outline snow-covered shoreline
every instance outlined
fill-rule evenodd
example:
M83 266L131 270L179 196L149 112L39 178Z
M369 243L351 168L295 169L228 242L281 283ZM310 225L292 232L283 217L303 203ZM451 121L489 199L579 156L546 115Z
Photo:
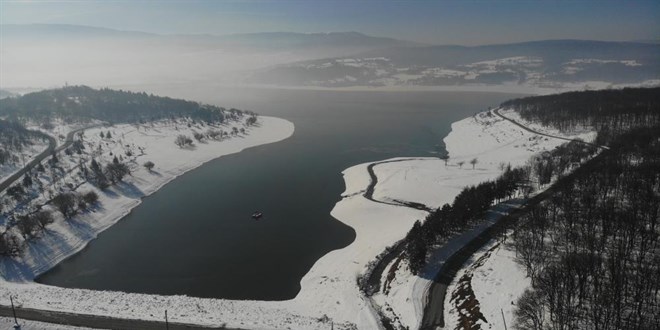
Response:
M79 313L154 320L159 319L164 309L176 310L170 314L171 319L180 322L254 329L317 329L328 328L326 320L333 320L335 329L377 329L379 321L369 302L361 294L357 285L357 279L371 261L386 248L403 237L416 221L425 218L426 212L405 207L372 202L362 195L371 181L367 169L370 163L353 166L343 171L346 190L331 212L332 216L353 228L356 233L356 240L347 247L329 252L318 260L301 280L301 290L295 298L285 301L236 301L220 299L207 299L183 296L167 296L75 289L66 289L32 283L18 283L2 282L0 288L0 304L8 304L8 294L16 295L21 306ZM540 137L496 116L482 113L453 123L451 132L444 140L451 159L448 165L436 158L425 158L377 165L373 169L379 179L373 197L379 200L396 199L419 202L435 208L451 201L463 187L498 177L502 163L509 163L513 166L523 164L533 154L556 147L565 141ZM404 325L415 327L420 320L419 310L415 309L419 286L424 287L428 279L401 276L395 278L390 295L375 297L380 306L393 306ZM589 141L593 134L586 132L579 136ZM474 158L479 160L474 169L468 162ZM543 128L546 132L563 135L557 132ZM462 166L456 165L462 161L466 163Z
M438 85L394 85L372 86L359 85L344 87L333 87L306 85L301 86L295 85L249 84L229 85L224 87L231 87L292 90L331 91L354 92L363 92L367 91L382 92L474 92L495 93L516 94L545 95L576 91L593 90L612 88L614 89L642 87L654 87L660 85L660 80L649 80L637 83L623 84L614 84L604 81L586 81L571 83L566 83L556 86L542 86L531 84L520 84L514 83L493 85L489 84Z
M141 134L145 143L150 143L146 149L150 153L137 159L149 160L157 164L153 172L139 166L134 169L132 175L123 182L109 188L103 192L99 192L101 209L80 215L75 218L64 222L58 221L49 227L49 231L38 240L28 245L21 258L10 261L5 259L0 262L0 274L4 279L12 281L30 281L81 250L102 232L122 219L141 203L142 199L156 192L162 187L178 177L214 159L260 145L277 142L287 138L294 133L294 125L290 122L276 117L259 117L259 126L252 128L244 138L230 139L220 142L198 143L193 149L177 148L173 142L175 136L148 136L142 133L137 133L132 125L120 125L115 128L116 132ZM86 131L86 135L95 137L107 128L94 128ZM81 189L92 189L91 185L85 184ZM130 193L125 193L121 190L130 190Z

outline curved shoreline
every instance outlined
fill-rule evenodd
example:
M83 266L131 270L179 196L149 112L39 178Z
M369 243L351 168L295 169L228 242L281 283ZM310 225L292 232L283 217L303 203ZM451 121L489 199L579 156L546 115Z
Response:
M421 203L413 202L409 201L395 200L391 202L383 201L373 198L373 194L378 183L378 178L374 171L374 166L381 164L414 160L424 160L428 158L402 158L404 159L388 160L370 163L367 167L367 170L371 180L363 196L369 200L373 202L397 206L408 207L415 209L424 211L429 212L433 211L433 209Z
M67 312L149 320L157 320L166 306L177 307L170 317L178 322L205 325L224 325L229 327L259 329L291 328L302 329L328 329L328 324L321 320L332 320L336 328L349 328L354 325L361 329L377 328L380 320L378 314L359 290L356 279L370 262L388 246L401 239L417 219L424 219L426 211L384 203L375 203L364 196L371 183L368 167L373 163L365 163L350 167L342 172L346 188L331 212L332 216L355 230L356 238L352 243L341 249L331 251L318 259L300 281L300 291L293 299L282 301L239 301L178 296L165 296L51 287L32 283L0 286L0 304L9 305L7 294L18 293L31 297L26 303L26 307ZM529 155L528 147L515 149L517 143L527 143L527 135L510 123L501 119L493 125L483 125L475 115L453 123L452 130L444 140L453 162L479 157L479 167L475 170L466 167L460 168L452 164L445 166L443 161L436 158L425 158L395 162L396 158L381 162L381 166L370 166L377 179L379 199L413 201L435 207L450 201L465 185L474 184L498 175L497 162L505 158L513 163L523 161L521 155ZM414 324L416 300L406 292L414 293L414 285L407 286L399 288L401 302L409 315L401 315L406 324ZM552 143L541 141L539 145L552 147ZM500 132L514 130L510 135Z
M68 246L63 250L50 249L50 256L40 255L38 260L33 262L33 257L27 252L28 256L22 256L17 261L15 257L10 261L0 259L0 281L23 282L30 282L49 270L61 262L75 255L87 247L90 242L98 237L98 235L123 219L136 207L141 204L143 199L150 196L180 176L213 160L251 148L283 140L293 135L295 128L293 124L286 120L274 117L260 116L262 125L251 130L245 139L223 141L212 144L204 154L197 150L191 152L200 154L190 156L191 161L187 161L169 168L164 169L161 176L149 183L141 182L141 177L134 177L132 184L137 184L142 194L136 198L124 198L117 204L112 205L113 210L106 213L92 213L79 216L87 218L79 222L92 220L96 222L90 232L83 233L88 236L66 240ZM43 253L44 248L39 246L50 244L46 241L48 234L41 238L29 244L30 250L37 249L36 253ZM117 187L109 187L110 191ZM68 222L77 221L73 219Z

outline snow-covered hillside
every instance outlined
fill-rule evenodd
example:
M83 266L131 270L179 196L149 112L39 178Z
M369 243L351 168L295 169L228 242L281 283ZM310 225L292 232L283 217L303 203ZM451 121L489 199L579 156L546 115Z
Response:
M347 188L331 213L334 217L354 228L356 240L345 248L333 251L319 259L301 281L301 290L295 298L287 301L237 301L176 296L164 296L58 288L28 282L3 282L0 288L0 303L5 304L9 294L15 295L21 306L127 318L158 319L164 309L174 310L170 316L174 321L255 329L326 329L332 321L335 329L378 329L378 315L357 287L357 278L365 272L369 263L386 248L402 238L416 221L425 218L426 212L405 207L372 202L363 196L370 181L366 163L347 168L343 173ZM450 156L448 164L436 158L426 158L379 164L373 168L379 179L374 194L376 200L401 200L417 202L436 207L451 201L463 187L497 177L501 172L501 164L521 165L536 153L554 148L565 141L538 136L489 113L481 113L452 124L452 131L444 140ZM246 145L216 146L211 142L207 145L198 145L198 150L171 150L171 141L163 142L159 133L118 126L112 128L113 136L143 135L141 144L150 150L141 160L151 159L157 164L155 170L164 175L168 180L156 180L145 170L137 169L131 182L146 192L151 192L177 174L194 167L208 158L227 152L240 150ZM378 305L391 310L391 315L396 315L402 325L416 328L421 318L421 296L431 281L427 279L410 275L405 264L400 263L389 286L389 295L379 294L374 298ZM55 254L49 259L26 258L27 262L20 266L16 263L3 263L2 273L13 279L30 279L35 273L45 270L67 254ZM250 131L250 137L272 140L286 137L293 128L285 121L262 117L264 127ZM100 212L97 220L85 218L97 232L114 222L122 214ZM129 207L140 201L120 195L119 201ZM80 237L72 237L74 246L81 247L85 244ZM171 153L199 157L187 161ZM586 132L579 136L588 141L594 135ZM438 252L435 265L442 261L443 250ZM474 168L467 162L474 158L479 159ZM66 234L68 224L60 231ZM89 240L94 233L85 233ZM176 163L170 163L169 159L177 159ZM90 131L87 136L96 135Z
M257 71L245 81L249 84L308 87L312 86L330 88L368 87L377 89L410 88L451 88L465 90L484 86L494 88L505 85L510 90L523 90L533 88L544 90L559 91L642 85L660 85L660 77L658 57L660 47L651 44L602 42L581 40L548 40L544 41L511 44L468 47L458 46L434 46L385 49L347 57L329 58L283 64Z
M452 123L452 132L444 139L450 158L447 166L440 159L429 159L387 163L376 166L375 171L379 178L383 178L374 195L382 200L391 199L420 202L433 207L438 207L446 203L451 203L456 195L466 186L494 179L502 173L503 165L519 166L525 164L533 155L552 149L567 141L537 135L487 112ZM378 304L388 311L387 315L393 319L398 319L403 327L417 328L421 321L424 305L423 300L435 274L446 259L470 239L477 235L497 219L490 218L481 226L473 229L431 252L431 260L419 276L413 276L408 269L405 261L397 263L395 261L382 273L381 283L388 283L388 294L379 293L374 298ZM596 136L593 132L587 130L567 138L580 138L590 142ZM565 136L555 130L528 123L524 123L541 132L559 136ZM513 111L501 111L508 117L524 122ZM413 209L407 223L409 227L415 219ZM474 169L468 162L476 158L478 161ZM391 267L394 278L387 278ZM405 233L410 227L399 228Z

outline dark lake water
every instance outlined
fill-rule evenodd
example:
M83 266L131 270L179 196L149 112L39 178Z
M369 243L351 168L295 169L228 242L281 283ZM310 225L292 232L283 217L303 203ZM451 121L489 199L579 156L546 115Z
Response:
M329 215L344 189L341 171L355 164L401 156L432 156L442 149L442 138L448 134L452 122L498 104L514 96L496 93L423 92L419 93L250 90L207 97L203 100L233 106L287 119L295 124L295 135L281 142L256 147L212 161L181 176L147 198L125 218L104 232L83 251L63 262L39 278L39 282L56 286L160 294L184 294L192 296L237 299L280 300L293 298L300 289L299 281L319 258L330 251L344 247L353 241L355 232ZM266 216L260 221L250 220L250 213L260 209Z

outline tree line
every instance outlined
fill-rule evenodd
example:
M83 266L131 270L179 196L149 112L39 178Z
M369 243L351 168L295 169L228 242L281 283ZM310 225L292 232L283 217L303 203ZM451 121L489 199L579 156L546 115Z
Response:
M417 221L407 235L405 239L406 244L405 253L412 273L416 274L425 266L431 246L444 242L454 235L461 233L483 221L483 216L493 205L518 196L528 196L538 187L542 187L561 178L579 166L586 159L595 155L598 149L577 139L563 144L552 150L540 154L532 158L526 165L514 168L509 165L502 167L503 172L496 180L483 182L477 185L464 188L455 198L452 204L446 204L430 213L423 222Z
M18 163L20 160L17 154L22 151L24 147L31 145L35 139L44 139L44 137L41 133L28 130L18 122L0 119L0 165L3 165L11 163Z
M36 238L50 223L54 222L54 217L51 211L43 209L42 206L29 207L26 213L18 213L14 209L8 214L4 232L0 232L0 256L14 256L20 253L23 245L20 243ZM93 159L88 163L82 162L77 165L78 173L84 180L96 186L100 189L105 189L111 185L122 181L125 176L130 174L130 168L115 155L112 161L104 165ZM69 219L97 204L99 197L95 191L80 193L73 190L73 186L69 186L67 191L62 191L56 194L44 204L51 204L55 210L61 213L64 219ZM37 176L46 170L40 162L34 169L29 169L21 182L13 185L7 189L7 195L14 199L18 204L35 197L35 190L44 193L44 188ZM55 153L48 161L52 171L56 169L59 161ZM153 162L146 162L143 166L150 170L154 167ZM18 237L12 229L16 229L22 238Z
M596 142L610 146L587 168L578 168L569 180L564 180L553 195L521 216L513 232L513 243L517 261L524 267L533 285L517 300L515 312L517 327L521 329L660 329L660 165L660 88L632 89L579 92L521 99L505 102L502 106L517 109L525 119L539 122L565 130L579 129L587 127L597 130ZM566 149L566 153L580 157L578 150Z
M430 248L439 241L465 230L476 221L480 220L483 214L491 207L494 202L510 198L517 192L521 185L528 180L529 173L526 168L512 168L508 165L498 179L481 183L477 185L464 188L455 198L452 204L446 204L430 213L423 222L417 221L406 236L405 241L406 246L404 255L408 261L411 272L416 275L426 263Z
M518 301L516 314L519 327L527 329L660 329L660 232L660 126L650 128L639 128L621 135L590 170L579 171L549 199L533 208L520 219L513 235L517 261L524 266L533 285Z
M59 118L69 121L88 121L93 119L116 123L142 122L170 118L186 117L211 123L220 123L226 120L240 118L245 112L234 108L228 109L196 102L157 96L151 94L109 89L95 89L85 86L68 86L61 88L46 90L27 94L20 97L0 99L0 115L15 119L26 118L48 123L55 118Z
M624 89L572 92L552 95L528 97L510 100L502 103L500 107L514 109L519 113L523 119L555 127L563 131L573 131L585 128L592 128L604 133L611 132L602 136L610 136L615 133L622 133L633 127L650 127L660 124L660 88L624 88ZM599 144L607 144L608 141L600 140Z

